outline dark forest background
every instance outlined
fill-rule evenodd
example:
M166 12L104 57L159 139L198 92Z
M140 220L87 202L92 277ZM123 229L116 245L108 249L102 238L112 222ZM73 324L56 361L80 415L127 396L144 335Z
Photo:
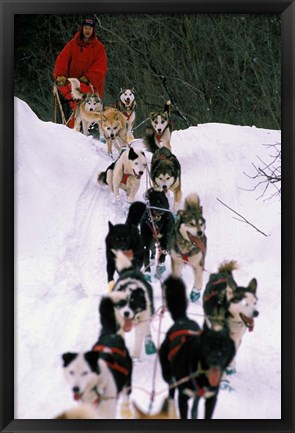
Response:
M96 35L105 44L108 60L108 69L105 85L104 105L114 103L118 98L120 89L134 87L136 91L137 111L136 126L146 119L150 111L162 109L165 101L171 99L174 129L182 129L201 123L213 122L254 126L270 129L281 129L281 24L279 15L250 15L228 14L209 15L195 14L173 15L151 14L147 15L114 14L110 15L96 15ZM80 28L83 15L29 15L15 15L15 95L26 102L42 120L53 121L53 70L56 57L64 46ZM142 127L135 130L135 136L140 136Z

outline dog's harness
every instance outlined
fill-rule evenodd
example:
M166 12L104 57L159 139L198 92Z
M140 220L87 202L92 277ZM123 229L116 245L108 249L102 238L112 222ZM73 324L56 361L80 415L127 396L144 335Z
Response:
M168 359L171 363L173 359L175 355L176 355L183 345L188 339L188 337L201 335L202 331L201 330L197 331L192 330L188 329L182 329L173 332L169 335L169 339L170 343L177 338L181 337L180 339L180 343L178 344L170 350L167 356Z
M101 352L107 354L116 354L123 358L126 358L127 354L126 350L123 350L116 347L111 347L104 345L94 345L92 349L93 351L97 352ZM107 364L109 368L116 370L123 374L127 376L129 373L128 369L119 364L117 361L111 362L104 359L105 363Z
M161 138L164 133L169 126L172 126L172 122L170 121L169 121L165 128L163 130L160 134L154 129L155 133L155 136L158 142L162 141L161 140Z
M206 302L210 300L212 298L219 295L220 297L220 290L214 290L211 292L204 296L203 300ZM211 283L212 286L222 283L224 283L228 284L228 282L227 278L221 278Z
M125 106L124 105L125 111L122 111L123 115L127 118L127 122L129 120L132 114L135 110L135 107L134 100L131 107L131 109L127 109L129 108Z
M125 186L126 184L129 176L131 176L131 174L125 173L124 172L124 164L122 168L123 169L123 173L121 181L121 184L122 182Z

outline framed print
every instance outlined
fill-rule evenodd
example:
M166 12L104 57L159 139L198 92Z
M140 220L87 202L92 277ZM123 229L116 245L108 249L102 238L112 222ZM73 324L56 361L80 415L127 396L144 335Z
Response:
M110 2L1 2L1 126L1 382L1 432L63 432L69 431L144 432L197 431L211 432L294 431L293 331L294 183L294 1L218 1Z

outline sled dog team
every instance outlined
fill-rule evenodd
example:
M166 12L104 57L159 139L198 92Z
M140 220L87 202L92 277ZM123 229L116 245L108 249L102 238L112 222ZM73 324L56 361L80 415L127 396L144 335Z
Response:
M130 206L126 220L118 225L108 221L108 233L105 241L108 290L101 300L99 306L100 331L97 342L85 353L64 353L62 357L64 373L78 406L57 416L58 419L115 419L120 405L122 418L155 419L198 419L198 404L201 397L205 399L205 419L212 419L222 378L225 373L229 374L235 370L234 360L246 330L253 331L254 318L258 316L257 303L257 282L254 277L246 287L238 285L232 273L239 265L234 261L225 261L210 275L202 297L204 316L203 328L187 315L188 296L185 283L181 277L182 268L186 264L192 268L194 282L188 298L194 303L200 299L203 282L203 274L207 249L206 223L198 194L192 192L186 196L181 208L181 167L178 158L172 153L170 141L172 130L170 118L170 100L165 105L163 111L151 112L144 139L146 150L153 153L149 173L152 187L148 188L145 194L145 202L135 201L142 177L147 169L147 160L144 151L132 147L136 103L133 89L121 89L117 108L107 108L103 110L101 101L94 95L81 94L75 79L70 79L73 97L80 101L76 115L79 132L81 123L86 136L90 123L97 122L107 144L108 152L111 156L114 145L120 150L119 158L98 175L98 183L107 184L116 200L119 196L119 189L125 191ZM130 398L132 391L132 372L134 361L140 358L143 350L147 355L158 353L163 378L167 385L168 394L160 411L153 415L144 413ZM155 313L151 271L151 261L156 263L155 279L160 280L165 304L173 322L160 346L156 347L151 334L151 322ZM125 344L124 335L134 329L134 342L131 355ZM167 254L171 260L171 275L163 278ZM173 210L168 207L167 191L172 191L174 197ZM178 406L174 401L176 389L178 397ZM190 413L188 403L189 399L193 400Z

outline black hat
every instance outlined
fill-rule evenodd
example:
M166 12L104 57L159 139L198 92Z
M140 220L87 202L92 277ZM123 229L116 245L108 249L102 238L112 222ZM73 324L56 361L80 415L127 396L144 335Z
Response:
M90 17L88 17L84 19L81 25L84 26L90 26L94 28L95 26L95 20L92 18Z

